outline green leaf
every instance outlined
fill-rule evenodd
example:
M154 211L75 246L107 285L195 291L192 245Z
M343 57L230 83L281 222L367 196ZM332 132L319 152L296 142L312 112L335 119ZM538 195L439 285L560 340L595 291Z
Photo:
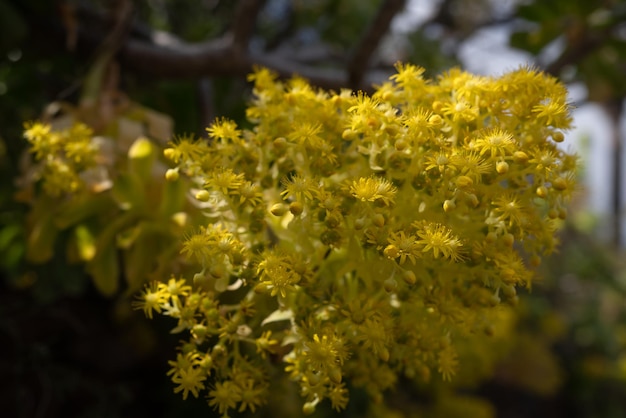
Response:
M104 296L111 296L117 291L119 284L120 267L117 252L116 238L119 233L137 220L137 214L133 211L129 211L119 216L112 222L107 225L99 234L96 243L96 253L94 257L87 265L87 271L92 277L96 287Z
M190 186L184 179L180 178L175 181L164 181L159 212L163 216L167 218L178 212L182 211L186 200L186 192Z
M113 245L101 245L95 257L87 266L87 271L92 277L94 284L100 293L105 296L111 296L116 293L119 286L119 276L120 272L117 254L117 248Z
M111 195L116 203L117 203L120 209L125 210L142 207L144 203L145 195L141 182L138 177L130 174L120 175L115 181L111 191Z
M160 231L147 222L143 222L137 227L136 236L133 243L130 247L124 254L124 268L125 278L129 288L128 290L131 294L140 289L155 268L163 246L164 240L166 239Z
M152 170L156 157L156 147L150 140L144 137L140 137L132 144L128 152L129 169L130 173L137 176L144 184L150 180L152 176Z
M28 260L34 263L43 263L51 259L54 254L54 245L58 234L58 230L55 225L53 211L45 213L39 213L38 216L34 216L34 223L27 240L27 245L26 256Z
M54 218L55 225L61 230L65 229L109 208L113 207L110 195L106 193L100 193L96 194L85 194L76 196L62 203L58 208L58 212Z
M89 261L93 259L96 254L96 240L91 230L86 226L86 225L82 224L77 226L74 230L74 234L76 242L77 250L79 258L84 261Z

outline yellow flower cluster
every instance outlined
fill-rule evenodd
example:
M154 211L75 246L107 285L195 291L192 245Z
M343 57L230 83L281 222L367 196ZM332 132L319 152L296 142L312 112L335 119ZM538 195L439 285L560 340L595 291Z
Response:
M50 126L39 122L26 124L24 135L30 145L30 151L35 155L35 159L40 163L39 172L34 176L43 178L43 187L46 193L52 196L58 196L63 194L76 192L85 185L85 178L89 169L96 165L95 158L99 148L93 138L93 134L90 128L80 122L62 130L52 130Z
M205 390L210 404L226 417L229 410L253 410L262 403L269 388L268 369L283 361L287 377L298 384L307 414L326 398L337 411L348 404L348 385L362 388L377 402L396 382L400 374L423 381L454 379L482 348L504 331L508 309L517 303L516 286L531 287L533 265L556 246L555 233L575 185L576 158L558 146L570 124L565 88L551 77L525 67L498 77L475 76L455 68L433 80L423 79L423 69L410 65L397 65L397 72L372 95L319 91L298 77L282 83L267 69L259 69L249 77L254 84L254 98L246 113L252 127L244 130L231 121L219 118L209 129L209 141L182 136L164 152L174 165L167 177L171 182L186 174L197 185L193 193L206 215L206 225L185 237L182 251L195 275L146 288L137 305L150 317L153 311L178 319L175 330L186 336L177 361L172 362L172 379L185 396Z

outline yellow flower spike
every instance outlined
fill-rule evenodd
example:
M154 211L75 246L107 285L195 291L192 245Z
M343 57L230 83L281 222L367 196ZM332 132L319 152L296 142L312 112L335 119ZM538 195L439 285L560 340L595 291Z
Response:
M202 369L211 380L202 382L210 404L223 415L236 411L254 411L274 385L263 377L273 375L267 353L284 358L284 375L298 384L306 413L313 413L317 404L328 399L335 410L346 408L349 387L363 387L373 403L381 400L401 374L428 382L437 371L444 381L454 380L457 373L467 378L461 359L484 356L485 360L472 365L480 374L492 369L498 348L511 334L500 318L518 302L516 286L532 286L532 272L522 260L537 265L542 255L554 249L557 219L566 216L565 205L575 188L577 159L557 146L570 122L564 88L555 80L527 67L498 77L475 76L456 68L433 80L426 80L421 68L399 64L398 73L372 95L328 92L310 86L303 78L280 82L272 72L257 68L252 76L254 97L246 113L252 126L247 129L221 118L209 127L210 142L178 137L164 153L186 180L206 203L200 206L206 216L189 219L188 225L204 225L181 240L181 258L194 282L191 290L178 285L178 276L149 294L151 302L136 306L151 316L155 310L176 320L175 330L186 340L178 351L193 357L173 368L180 393L194 393L193 380L182 386L182 370ZM41 146L58 147L61 142L37 128L29 136L47 138ZM57 174L56 186L73 178L71 163L65 175ZM208 366L200 366L208 354Z

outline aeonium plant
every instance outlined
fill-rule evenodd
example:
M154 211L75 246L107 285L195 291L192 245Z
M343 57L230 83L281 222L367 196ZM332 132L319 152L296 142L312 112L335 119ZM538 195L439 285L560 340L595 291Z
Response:
M476 76L455 68L433 80L423 78L423 69L412 65L397 65L397 73L370 95L348 91L329 92L313 88L301 77L282 82L266 69L257 69L249 78L254 84L254 97L246 111L250 126L244 129L228 119L217 119L208 129L208 141L186 136L175 139L163 153L173 164L166 174L167 181L191 180L191 192L205 213L204 225L186 233L180 250L193 274L174 272L170 280L148 284L135 305L151 318L154 312L174 318L183 341L168 373L183 397L204 395L221 415L260 408L272 389L271 369L279 369L299 387L305 413L312 413L324 399L336 410L347 407L350 387L362 387L373 401L380 401L401 375L424 382L455 380L477 355L489 359L490 341L505 338L519 287L531 287L534 266L556 247L555 232L566 215L565 206L575 187L576 157L558 146L571 123L565 87L555 79L526 66L498 77Z

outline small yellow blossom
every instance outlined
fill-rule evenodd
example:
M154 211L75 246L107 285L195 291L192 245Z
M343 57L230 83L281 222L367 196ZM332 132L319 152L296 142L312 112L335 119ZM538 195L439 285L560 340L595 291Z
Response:
M504 156L511 155L516 149L515 140L511 134L499 129L493 129L480 136L473 144L474 149L478 150L481 156L487 154L492 157L499 156Z
M206 372L197 366L196 368L189 368L180 370L176 375L172 377L172 381L179 385L174 390L175 393L183 392L183 399L186 399L190 391L194 397L198 398L198 391L204 389L205 387L203 383L206 379Z
M431 252L435 258L442 256L453 261L459 261L463 259L461 248L463 245L459 238L456 237L450 229L440 224L427 224L420 227L417 232L417 236L420 238L416 243L423 245L422 252Z
M152 311L160 313L167 301L167 294L161 290L158 282L152 282L150 285L146 286L139 296L137 301L133 301L133 309L142 309L148 318L152 318Z
M387 206L393 204L394 198L397 191L396 187L391 184L386 178L372 177L364 178L362 177L357 180L353 181L350 187L350 191L352 195L359 200L373 202L380 199Z
M228 409L235 409L237 404L241 399L241 390L233 381L216 382L214 389L209 392L209 405L214 407L222 416L227 415Z

